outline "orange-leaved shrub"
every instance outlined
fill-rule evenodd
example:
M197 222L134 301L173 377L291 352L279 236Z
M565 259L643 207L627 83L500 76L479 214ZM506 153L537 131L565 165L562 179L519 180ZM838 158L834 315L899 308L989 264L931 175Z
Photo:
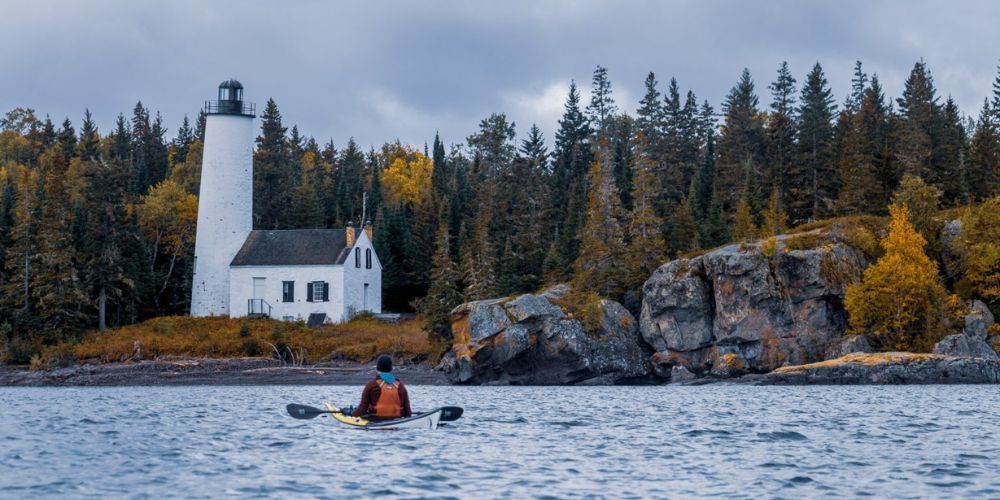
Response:
M922 352L928 352L936 342L948 333L955 320L957 312L957 297L949 294L939 280L937 264L928 257L924 249L927 242L909 221L909 211L906 205L898 204L890 207L891 222L887 236L880 242L885 253L877 262L864 271L862 281L847 288L845 303L849 315L851 333L867 335L877 349Z

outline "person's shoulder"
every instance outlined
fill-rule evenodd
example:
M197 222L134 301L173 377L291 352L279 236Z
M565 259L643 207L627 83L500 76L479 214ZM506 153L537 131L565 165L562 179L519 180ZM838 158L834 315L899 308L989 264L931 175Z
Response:
M368 381L365 385L365 389L369 389L374 388L379 386L378 381L377 379L373 379Z

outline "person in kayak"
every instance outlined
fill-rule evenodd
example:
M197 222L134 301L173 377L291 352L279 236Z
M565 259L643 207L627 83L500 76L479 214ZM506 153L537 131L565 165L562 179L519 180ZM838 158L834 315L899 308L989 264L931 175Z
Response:
M382 419L408 417L412 414L407 391L404 385L392 373L392 360L388 355L383 355L378 358L376 365L377 374L375 379L367 383L363 391L360 404L354 409L351 415L357 417L372 417Z

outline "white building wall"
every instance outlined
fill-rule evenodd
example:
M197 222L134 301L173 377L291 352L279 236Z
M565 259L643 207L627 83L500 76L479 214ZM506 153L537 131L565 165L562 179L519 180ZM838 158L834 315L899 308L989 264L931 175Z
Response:
M252 229L252 157L253 117L234 115L207 115L196 236L191 309L191 316L227 315L230 311L230 282L229 265Z
M345 313L368 311L375 313L381 313L382 275L382 267L372 246L372 242L364 231L358 231L358 237L354 248L359 249L360 259L360 267L356 266L355 252L353 248L344 265L344 301ZM372 250L372 269L366 269L365 253L368 248ZM367 302L367 307L365 307L365 283L368 283Z
M322 266L312 266L235 266L230 268L229 314L233 317L242 317L248 314L248 300L254 298L254 278L265 278L264 289L263 298L271 307L271 318L282 319L289 317L294 320L306 320L311 313L325 313L330 321L337 322L344 321L344 303L343 284L344 268L336 265ZM307 302L307 285L315 280L328 282L330 297L328 302ZM294 302L283 302L282 281L294 281Z

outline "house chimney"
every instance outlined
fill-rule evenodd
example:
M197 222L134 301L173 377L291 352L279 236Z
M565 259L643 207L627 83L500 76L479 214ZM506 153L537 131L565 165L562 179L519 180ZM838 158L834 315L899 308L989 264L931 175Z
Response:
M373 242L373 230L371 221L370 220L364 222L364 226L363 230L367 235L369 240Z
M355 230L353 222L348 222L347 226L345 230L346 242L346 246L349 248L354 246L355 240Z

